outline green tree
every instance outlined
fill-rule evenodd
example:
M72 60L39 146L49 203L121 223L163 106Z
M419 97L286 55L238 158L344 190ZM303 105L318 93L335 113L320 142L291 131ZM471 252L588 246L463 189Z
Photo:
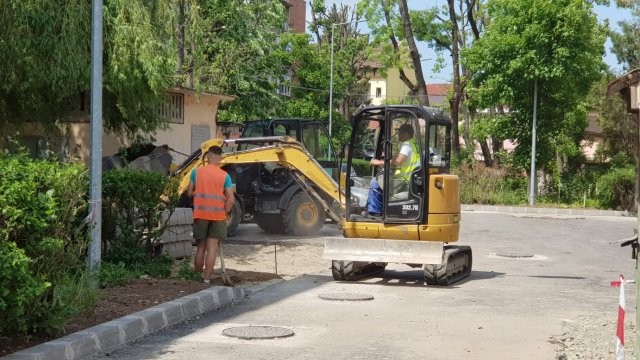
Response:
M383 71L393 68L398 69L400 78L409 90L411 95L415 101L422 105L429 106L429 102L421 62L421 57L415 41L413 20L406 0L363 0L358 3L358 11L367 21L373 37L373 42L377 50L377 60L381 61ZM415 81L407 76L408 71L412 71Z
M618 93L609 95L607 92L607 85L617 77L611 73L607 73L598 81L592 85L588 97L588 105L599 113L597 121L602 128L603 132L603 142L596 151L602 160L622 155L628 163L632 163L637 154L638 138L638 125L632 114L627 111L626 103Z
M610 35L613 46L611 50L616 56L619 63L623 64L625 70L631 70L640 67L640 2L635 1L618 4L622 7L631 8L633 19L619 22L620 32L612 31Z
M459 117L463 111L466 116L463 136L467 144L471 143L469 131L471 116L476 117L477 113L474 109L465 109L465 93L467 80L470 76L469 69L464 66L460 60L460 52L472 44L475 40L479 39L484 28L483 17L483 0L448 0L446 6L432 8L425 10L411 10L412 21L417 39L425 42L437 52L439 64L443 61L442 52L448 52L452 59L452 90L449 101L452 125L452 146L455 153L459 152L460 145L459 138ZM488 150L486 138L478 139L488 166L492 165L491 154ZM439 70L441 65L437 65L435 71Z
M322 119L328 119L330 79L331 30L334 30L333 100L332 109L340 109L332 113L332 135L337 145L345 143L350 132L350 128L346 118L363 99L363 95L368 93L368 84L363 72L363 66L368 59L369 47L368 37L360 33L358 26L359 19L351 7L343 5L327 7L324 1L310 1L312 19L309 26L311 34L291 34L282 38L289 44L286 62L294 64L291 71L297 83L291 85L291 97L285 100L283 105L279 110L278 115L283 116Z
M285 24L287 20L283 3L278 0L255 0L239 1L217 0L178 0L177 5L177 19L176 23L178 80L179 84L197 90L236 96L236 100L222 104L218 119L243 121L252 118L273 116L282 103L276 92L277 83L284 80L291 64L286 62L287 43L282 39L285 35Z
M578 143L587 124L584 101L591 84L598 79L604 67L602 56L604 52L605 28L599 24L590 3L580 0L488 0L487 8L490 21L482 37L463 53L464 64L471 70L473 88L470 92L476 108L489 108L505 104L509 109L509 120L506 124L505 135L517 142L516 157L519 164L526 167L530 160L534 80L538 85L538 111L537 164L549 164L555 155L569 155L578 153Z
M72 112L79 109L82 98L89 92L91 24L91 2L72 0L47 1L25 0L8 0L0 3L0 71L0 132L11 133L14 127L30 120L50 127L60 120L67 120ZM172 1L160 0L151 2L139 0L125 1L118 0L105 2L104 13L104 106L105 127L110 130L134 134L139 130L148 131L161 126L162 120L154 109L165 100L165 90L172 85L172 76L175 72L175 52L172 40Z

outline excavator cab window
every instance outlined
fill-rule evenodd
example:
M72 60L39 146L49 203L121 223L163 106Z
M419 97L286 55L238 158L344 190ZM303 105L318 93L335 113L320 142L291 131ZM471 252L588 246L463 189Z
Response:
M450 125L446 123L433 123L429 125L428 152L429 150L428 156L429 166L431 170L431 173L447 173L450 165L450 133L449 129Z
M301 122L301 141L309 153L313 156L315 160L319 162L325 171L336 180L337 172L337 161L326 129L322 123L316 122L305 122Z
M384 220L391 223L408 222L414 222L422 218L424 191L422 151L423 146L424 132L416 115L412 111L394 110L387 113L385 130L388 140L384 141L384 152L391 156L385 156L384 179ZM404 159L400 167L392 165L392 160L400 157Z
M383 173L378 172L379 168L369 165L372 158L380 158L382 152L383 124L384 124L383 117L376 113L371 114L366 113L355 119L352 124L353 128L351 142L348 148L344 155L346 167L342 172L346 180L339 183L343 185L349 184L346 188L346 192L351 200L347 202L347 218L353 221L372 221L362 216L363 211L367 211L367 203L370 193L377 191L380 188L375 185L371 190L372 182L376 176ZM378 206L382 213L382 200L376 201L375 206ZM381 193L376 193L376 195L381 195ZM369 201L374 201L374 197Z
M413 224L421 223L426 215L427 188L426 184L430 165L424 150L430 146L439 156L438 161L448 164L450 141L445 121L430 129L431 116L417 107L408 106L380 107L367 109L357 114L352 121L353 130L347 158L347 166L344 174L347 181L340 183L345 185L349 199L347 209L347 217L350 221L363 222L376 222ZM384 159L384 166L370 166L371 158ZM396 167L393 160L400 156L405 157L401 165Z

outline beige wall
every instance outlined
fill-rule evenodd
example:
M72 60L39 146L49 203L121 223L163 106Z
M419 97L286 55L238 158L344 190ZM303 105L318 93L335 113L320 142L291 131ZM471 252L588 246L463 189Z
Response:
M216 116L219 102L221 97L214 95L202 94L198 97L193 91L178 91L184 94L184 124L171 124L169 129L157 132L155 136L156 140L155 144L161 145L165 144L181 153L190 154L194 146L199 147L200 144L192 144L192 125L208 125L210 137L215 137L216 131ZM171 153L176 163L182 162L187 157L176 153Z
M370 85L370 93L371 103L374 105L381 105L383 101L387 98L387 87L386 80L382 79L373 79L369 81ZM381 97L376 97L377 88L381 88Z
M388 69L386 78L382 78L374 75L369 79L370 89L370 93L371 103L374 105L380 105L385 101L389 101L389 103L399 103L409 94L409 90L401 79L400 81L399 71L396 69ZM382 88L382 94L381 98L376 98L376 88L378 87ZM413 82L414 77L410 71L407 75Z
M580 143L581 148L583 153L588 160L595 160L595 155L598 148L602 142L601 136L589 136L587 140L582 140Z
M75 122L66 125L61 132L68 142L65 150L69 152L73 157L77 157L83 162L88 165L90 161L91 139L91 127L89 122ZM102 140L102 156L112 155L117 152L121 147L125 147L129 145L127 140L110 133L103 133Z
M400 78L399 71L395 69L389 69L387 75L387 99L393 103L398 103L406 97L409 93L409 89ZM405 75L413 82L415 82L415 76L412 69L405 69Z
M209 137L214 137L216 133L216 117L219 101L233 99L227 96L212 94L202 94L197 97L194 91L178 89L171 92L184 94L184 124L171 123L168 129L159 131L154 135L157 145L167 145L183 154L190 154L193 146L199 147L200 144L192 144L192 125L209 125ZM91 135L91 128L87 114L82 115L74 116L74 121L63 125L58 134L54 135L33 125L25 125L21 133L26 137L31 139L38 138L50 138L50 148L57 153L61 159L72 157L86 164L90 163ZM108 156L118 152L120 148L128 146L129 142L124 137L109 133L103 133L102 140L102 156ZM187 157L173 152L174 162L179 163Z

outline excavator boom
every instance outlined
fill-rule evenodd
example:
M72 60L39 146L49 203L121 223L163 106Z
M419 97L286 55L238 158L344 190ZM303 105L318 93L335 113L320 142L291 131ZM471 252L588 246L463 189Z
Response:
M225 143L230 144L237 143L235 144L255 142L274 142L274 144L255 148L247 150L230 153L223 155L220 165L235 164L247 164L272 162L278 164L302 175L324 192L328 196L339 203L344 206L345 195L340 191L337 182L330 177L321 166L307 151L302 145L291 138L287 137L267 137L263 138L226 140Z

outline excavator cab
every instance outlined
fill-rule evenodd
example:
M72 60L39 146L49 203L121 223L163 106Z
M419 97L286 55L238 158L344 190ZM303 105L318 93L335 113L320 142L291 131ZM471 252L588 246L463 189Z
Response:
M352 120L352 135L347 162L347 169L346 193L349 198L356 183L363 184L362 177L352 178L355 173L366 174L365 186L381 191L369 191L369 196L379 196L381 205L379 211L368 211L350 202L347 207L347 219L357 222L382 222L392 224L425 224L428 216L428 183L430 175L448 173L450 164L450 120L441 110L411 106L393 106L368 108L357 114ZM402 153L405 158L404 164L411 163L399 168L392 166L392 160ZM368 164L371 158L384 159L384 166L375 167ZM400 135L402 128L405 134Z

